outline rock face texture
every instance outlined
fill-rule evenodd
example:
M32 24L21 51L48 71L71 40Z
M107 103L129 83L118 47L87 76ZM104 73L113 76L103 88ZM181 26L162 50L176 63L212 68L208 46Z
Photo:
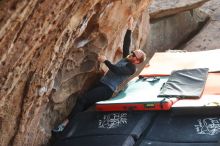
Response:
M171 0L173 1L165 0L154 0L152 3L151 7L149 8L150 16L151 19L156 19L161 18L167 16L173 15L186 11L190 10L195 9L201 6L205 3L211 0Z
M207 50L218 49L220 48L220 42L219 44L220 36L220 1L218 0L211 0L203 6L202 5L201 10L205 12L210 15L210 19L206 26L191 40L185 45L183 47L184 50L191 51Z
M99 53L107 55L109 60L116 61L121 55L121 51L124 35L127 29L127 22L130 16L134 17L136 26L133 35L133 47L140 48L145 45L148 33L149 23L147 10L151 0L91 0L87 1L71 0L9 0L1 0L0 3L0 142L1 146L31 146L46 145L50 136L50 131L53 126L67 115L73 105L76 95L80 92L82 87L88 86L98 76L100 68L96 58Z
M159 51L159 52L168 50L169 49L175 49L179 47L179 45L183 43L188 40L188 39L194 32L198 30L201 24L205 23L208 18L208 15L204 14L204 13L197 9L192 9L194 10L182 12L178 14L170 16L171 17L160 18L156 20L151 21L150 30L150 36L149 43L147 43L147 47L151 50Z
M209 0L177 0L173 1L167 0L154 0L151 5L149 9L150 15L150 39L148 39L148 42L146 48L148 48L148 50L161 51L165 51L169 49L175 49L179 47L179 45L183 43L188 40L189 37L200 28L202 24L206 22L209 17L208 16L208 15L198 9L201 5L208 1Z

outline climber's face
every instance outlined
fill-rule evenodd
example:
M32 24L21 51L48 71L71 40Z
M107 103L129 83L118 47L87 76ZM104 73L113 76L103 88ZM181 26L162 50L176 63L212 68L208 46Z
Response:
M136 56L134 52L130 52L132 53L128 55L127 58L128 60L134 64L139 64L140 62L138 58Z

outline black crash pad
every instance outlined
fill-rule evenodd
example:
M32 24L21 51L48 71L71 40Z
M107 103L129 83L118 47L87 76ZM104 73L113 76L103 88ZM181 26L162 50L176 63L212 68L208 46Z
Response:
M169 113L160 113L149 130L144 136L142 144L143 143L153 142L156 146L161 146L178 143L178 146L185 143L197 146L208 144L213 145L218 143L220 139L220 115L214 115L210 116L204 115L176 115L171 112ZM140 145L143 146L144 144Z
M138 139L142 133L149 125L151 121L152 116L156 113L152 112L147 112L138 111L134 112L84 112L79 114L69 122L68 126L65 128L63 133L62 134L61 139L66 138L84 136L106 135L131 135L134 139Z
M133 146L134 144L135 143L133 138L131 137L133 136L123 135L106 135L102 136L100 135L98 136L92 136L78 137L66 139L57 141L53 146Z
M143 141L142 142L140 145L137 146L220 146L220 142L219 144L217 143L176 143L162 142L158 142L145 140Z
M161 90L160 95L159 93L158 97L168 97L187 98L200 98L201 95L204 89L208 74L208 69L206 68L199 68L195 69L187 69L175 71L172 72L168 80L164 85Z
M192 112L195 116L195 114L198 115L205 115L203 116L207 115L212 116L219 115L220 111L220 106L218 105L219 106L212 105L214 106L202 106L198 107L200 106L196 107L197 106L193 107L172 107L172 112L176 115L192 115Z

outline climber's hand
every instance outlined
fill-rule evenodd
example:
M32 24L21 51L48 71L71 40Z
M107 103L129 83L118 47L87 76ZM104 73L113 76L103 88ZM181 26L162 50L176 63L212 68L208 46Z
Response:
M106 60L107 60L106 56L102 55L99 55L98 57L98 61L102 63Z

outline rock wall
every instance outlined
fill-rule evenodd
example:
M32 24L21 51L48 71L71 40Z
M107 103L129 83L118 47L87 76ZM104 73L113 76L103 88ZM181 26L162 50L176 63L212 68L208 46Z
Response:
M199 33L192 39L183 46L184 49L188 51L193 51L206 50L219 49L220 47L220 42L219 44L220 36L220 1L218 0L212 0L210 1L201 7L201 10L210 15L210 19L209 21Z
M148 20L148 13L147 9L150 4L150 0L87 0L83 1L73 0L9 0L1 0L0 3L0 140L1 146L29 146L46 145L50 136L50 131L53 126L67 115L73 105L76 95L80 92L82 87L89 86L96 78L100 72L100 66L97 62L96 58L99 53L107 55L109 60L116 61L121 55L121 51L123 40L127 27L127 21L131 15L134 17L136 26L134 32L133 47L139 48L144 46L147 38L149 25Z
M182 12L187 11L191 11L189 10L195 9L202 6L203 4L211 0L172 0L174 1L166 0L154 0L152 3L151 7L149 8L150 14L151 19L155 19L162 18L168 16L175 15Z
M209 17L208 15L203 12L202 12L198 9L207 2L210 0L177 0L173 1L167 0L154 0L151 5L149 9L150 21L150 37L147 42L145 48L148 50L161 51L165 51L169 49L180 49L179 47L183 44L187 42L193 35L200 30L202 26L206 23Z
M180 46L190 39L190 37L194 35L203 25L207 21L209 17L198 9L192 9L192 10L179 13L168 17L160 18L156 20L152 20L150 23L150 38L148 41L146 48L148 48L151 50L159 51L160 52L165 51L171 49L180 49Z

